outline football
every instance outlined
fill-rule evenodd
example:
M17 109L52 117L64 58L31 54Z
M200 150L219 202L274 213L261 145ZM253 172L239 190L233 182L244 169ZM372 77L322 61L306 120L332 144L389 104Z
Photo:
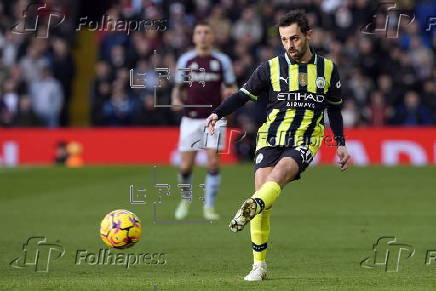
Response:
M137 216L133 213L127 210L122 209L118 209L106 214L101 223L100 230L100 236L103 241L108 247L113 248L122 249L131 247L140 240L142 232L142 227L141 222Z

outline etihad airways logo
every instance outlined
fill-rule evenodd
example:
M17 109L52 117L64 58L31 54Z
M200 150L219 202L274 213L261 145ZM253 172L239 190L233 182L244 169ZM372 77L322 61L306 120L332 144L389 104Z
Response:
M325 98L325 96L320 94L309 93L295 92L280 92L282 93L278 93L277 98L278 101L287 101L287 102L286 106L297 107L304 107L315 108L315 104L307 101L312 101L316 103L320 103L324 102Z

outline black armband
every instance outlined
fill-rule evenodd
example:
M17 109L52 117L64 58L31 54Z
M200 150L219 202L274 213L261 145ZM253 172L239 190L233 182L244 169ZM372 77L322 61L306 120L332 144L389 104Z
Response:
M345 146L345 139L343 131L343 118L342 116L340 107L328 107L327 111L330 123L330 126L334 134L337 146Z
M217 114L219 119L233 112L237 109L242 106L248 101L250 100L250 97L240 91L237 91L239 92L233 94L228 98L221 103L213 112L213 113Z

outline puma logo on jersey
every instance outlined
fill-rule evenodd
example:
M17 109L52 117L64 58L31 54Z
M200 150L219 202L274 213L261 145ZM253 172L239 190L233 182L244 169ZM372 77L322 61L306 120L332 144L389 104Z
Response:
M286 84L288 84L288 78L285 79L284 77L280 77L279 79L285 81Z

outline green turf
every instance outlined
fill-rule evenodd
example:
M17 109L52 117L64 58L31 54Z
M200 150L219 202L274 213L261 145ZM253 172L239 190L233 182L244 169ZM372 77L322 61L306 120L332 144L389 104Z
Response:
M425 265L426 249L436 250L435 221L436 184L434 167L356 168L342 174L333 167L316 167L308 170L301 181L293 183L286 188L274 206L272 217L272 235L269 254L269 281L246 283L241 279L251 267L251 253L248 229L236 234L228 231L227 223L241 203L253 190L252 165L223 167L223 184L217 207L224 219L212 224L199 224L153 223L153 205L129 205L129 185L133 184L147 188L149 202L153 201L153 167L105 167L76 169L42 168L0 169L0 211L2 226L0 241L0 290L55 290L59 289L82 290L154 290L190 290L427 290L436 289L436 263ZM138 214L144 222L144 236L136 246L120 253L165 253L166 263L161 265L135 265L127 269L123 266L111 265L75 265L76 250L81 249L96 252L104 246L98 235L99 224L105 213L118 208L126 208ZM49 242L62 244L66 251L64 257L52 262L48 273L36 273L32 267L21 269L12 268L8 262L22 254L21 247L26 238L37 235L47 236ZM360 261L371 254L372 245L377 238L385 235L397 236L399 243L412 244L416 251L410 259L401 258L399 272L387 273L382 268L366 269L360 267ZM157 183L170 183L172 191L171 196L164 198L157 210L159 220L171 220L178 197L176 189L176 169L168 167L157 167ZM194 180L194 198L190 220L201 220L201 203L198 199L198 186L204 178L205 169L196 169Z

